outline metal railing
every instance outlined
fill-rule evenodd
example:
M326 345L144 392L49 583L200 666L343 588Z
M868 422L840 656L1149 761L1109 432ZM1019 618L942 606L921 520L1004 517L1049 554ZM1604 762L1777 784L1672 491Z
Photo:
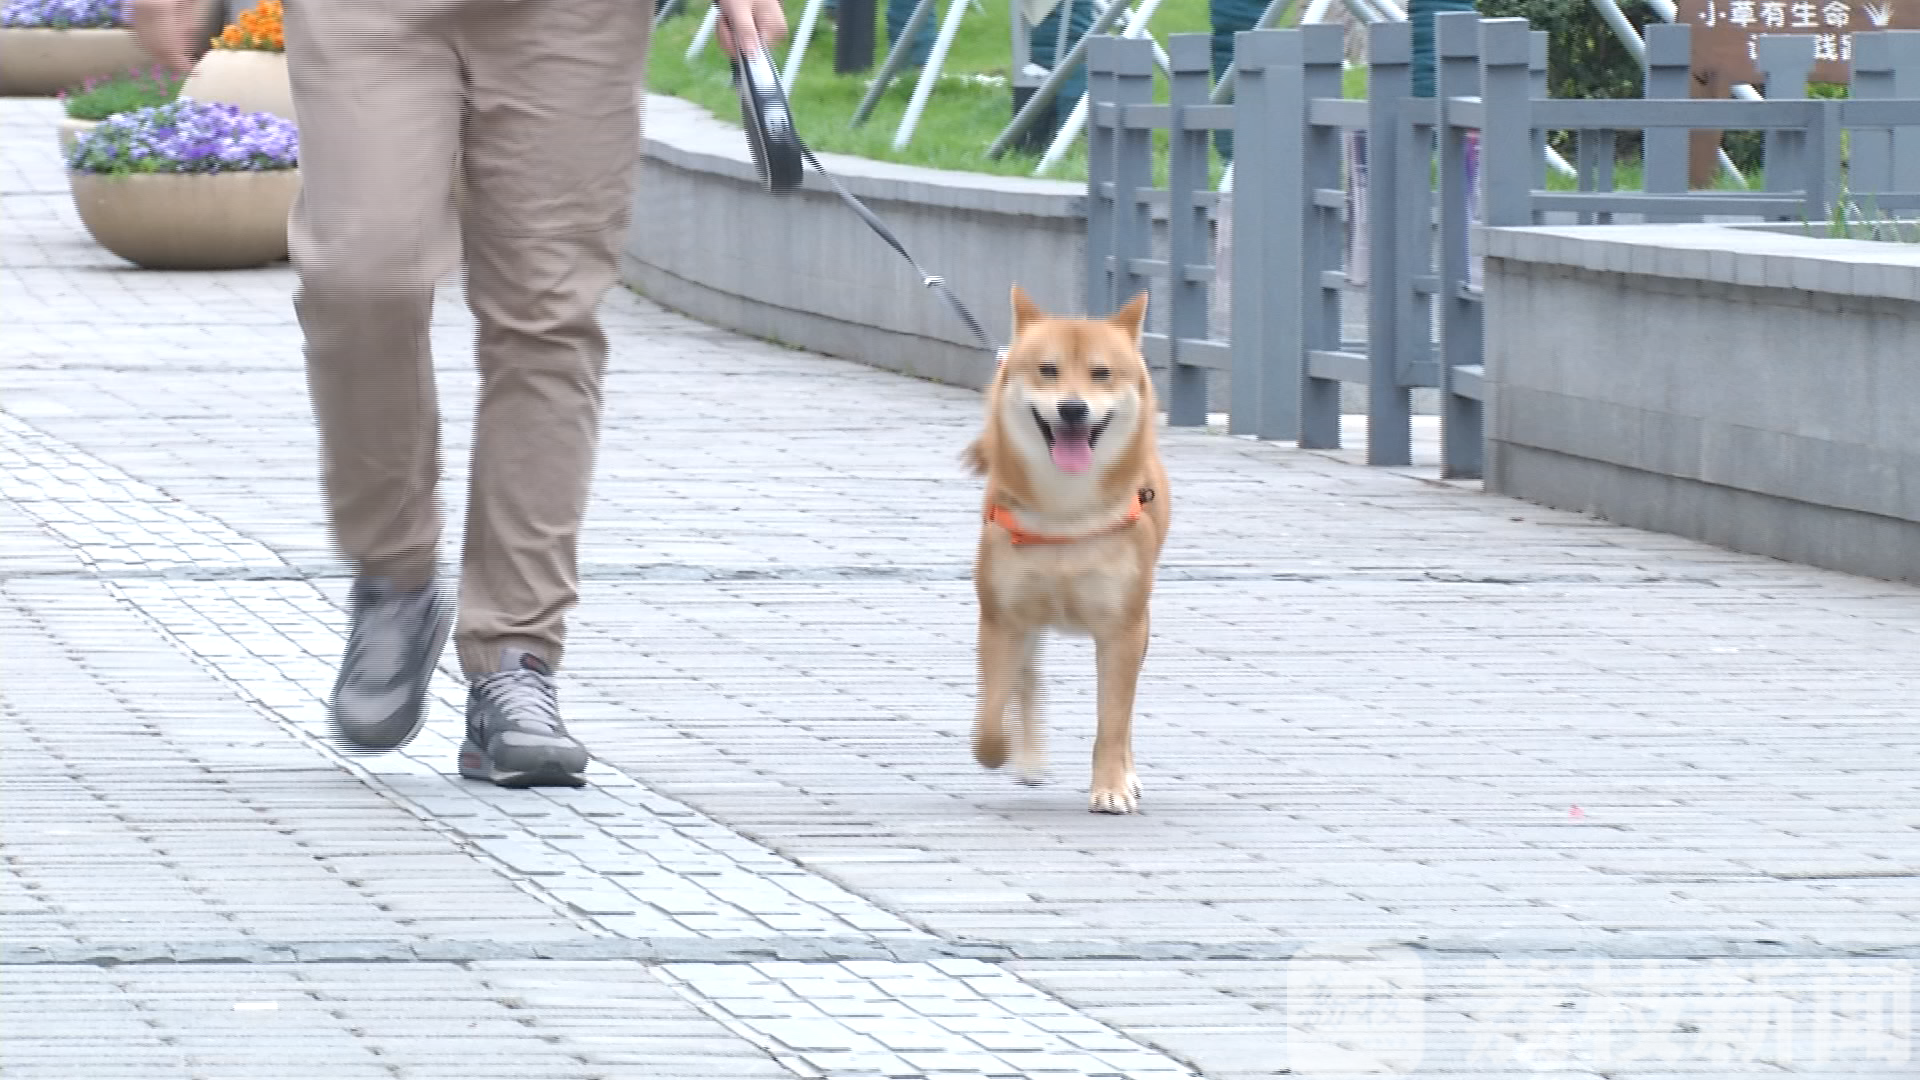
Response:
M1687 98L1688 26L1649 26L1646 99L1558 100L1544 96L1545 36L1521 21L1450 12L1436 18L1436 97L1411 96L1411 29L1404 23L1376 23L1368 31L1369 98L1342 98L1343 38L1337 26L1253 31L1237 36L1235 105L1208 105L1206 35L1173 35L1168 104L1155 105L1150 44L1109 39L1091 42L1087 294L1090 310L1110 309L1150 283L1159 295L1146 349L1150 363L1166 370L1170 423L1204 424L1209 372L1230 372L1229 429L1320 449L1340 446L1340 384L1367 386L1368 462L1388 467L1411 464L1413 390L1438 391L1443 474L1477 478L1482 465L1483 333L1476 236L1479 227L1712 219L1822 222L1835 206L1862 205L1887 213L1920 208L1920 31L1855 34L1852 99L1806 100L1813 41L1785 35L1760 40L1760 66L1768 77L1768 101ZM1763 130L1766 190L1687 190L1688 130ZM1217 226L1232 243L1230 341L1207 335L1208 296L1216 271L1210 245ZM1208 190L1207 131L1234 128L1240 182L1229 199ZM1544 146L1555 131L1570 133L1577 146L1576 191L1548 190ZM1643 132L1642 190L1613 191L1616 132ZM1365 341L1344 335L1341 302L1365 293ZM1168 131L1168 187L1154 186L1154 131ZM1167 215L1164 256L1156 256L1154 210ZM1852 154L1842 172L1842 131Z

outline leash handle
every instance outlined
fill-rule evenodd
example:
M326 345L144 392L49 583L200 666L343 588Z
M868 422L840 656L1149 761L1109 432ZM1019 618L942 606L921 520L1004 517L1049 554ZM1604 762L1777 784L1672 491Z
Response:
M795 130L790 106L766 51L756 36L750 52L728 20L727 24L737 52L731 63L743 124L756 173L769 191L776 195L787 195L799 187L804 178L803 147Z

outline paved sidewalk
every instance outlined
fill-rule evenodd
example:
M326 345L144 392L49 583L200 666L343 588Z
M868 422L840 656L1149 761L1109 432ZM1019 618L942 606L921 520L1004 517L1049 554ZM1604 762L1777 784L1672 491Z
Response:
M0 815L0 1072L9 1077L930 1077L1609 1076L1912 1076L1920 937L1920 590L1729 553L1316 454L1189 430L1166 434L1175 510L1137 726L1146 812L1126 819L1085 814L1092 650L1069 640L1048 654L1056 784L1030 791L971 764L971 561L978 493L956 463L980 410L977 396L714 331L621 292L611 300L606 426L563 702L597 757L588 789L505 793L452 775L462 686L444 674L427 731L403 754L348 759L325 742L322 704L341 645L346 580L326 541L287 269L215 275L136 272L90 243L74 215L55 151L51 102L0 101L0 125ZM471 324L450 287L433 327L447 414L448 518L456 535L472 393ZM960 283L986 301L1002 283Z

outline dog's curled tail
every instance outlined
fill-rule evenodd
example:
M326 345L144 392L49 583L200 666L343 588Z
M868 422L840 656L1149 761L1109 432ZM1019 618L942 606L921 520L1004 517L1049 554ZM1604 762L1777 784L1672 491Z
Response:
M963 451L962 462L971 473L977 476L985 476L988 471L988 463L983 443L985 439L976 439Z

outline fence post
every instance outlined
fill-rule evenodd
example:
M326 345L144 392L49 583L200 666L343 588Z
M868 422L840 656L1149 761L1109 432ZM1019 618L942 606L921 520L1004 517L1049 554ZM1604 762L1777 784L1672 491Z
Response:
M1643 97L1648 100L1690 99L1690 25L1682 24L1649 24L1645 30L1646 68L1643 83ZM1689 131L1676 128L1648 128L1643 130L1643 191L1647 194L1685 194L1689 187ZM1646 220L1654 222L1685 220L1686 214L1648 214ZM1602 167L1611 168L1610 160Z
M1203 340L1208 337L1208 282L1195 272L1206 269L1211 260L1208 222L1210 131L1187 128L1187 107L1208 105L1211 92L1211 35L1204 33L1171 34L1167 42L1171 73L1170 86L1168 202L1169 224L1168 279L1168 421L1171 426L1205 426L1208 412L1207 368L1183 362L1180 342L1184 339Z
M1807 80L1814 61L1814 35L1756 35L1757 64L1766 82L1765 96L1769 100L1804 100L1807 96ZM1804 128L1766 130L1763 147L1764 187L1767 192L1806 191L1809 204L1815 186L1808 158L1811 149Z
M1550 33L1546 31L1530 31L1528 41L1528 64L1530 96L1534 99L1546 99L1551 97L1548 75L1550 46ZM1534 148L1532 160L1532 188L1543 189L1547 186L1548 168L1546 154L1549 144L1549 132L1542 127L1531 131Z
M1616 132L1611 129L1583 129L1575 132L1576 144L1575 155L1576 189L1582 192L1609 192L1614 189L1615 169L1618 141ZM1612 224L1612 214L1583 211L1576 216L1577 224ZM1551 97L1536 65L1534 65L1534 98L1539 99ZM1543 175L1540 186L1545 187Z
M1095 316L1115 309L1113 290L1115 268L1112 264L1117 189L1113 185L1114 127L1108 122L1108 109L1118 109L1113 103L1115 93L1110 46L1113 39L1102 37L1089 42L1088 76L1090 101L1087 152L1088 165L1086 271L1083 311Z
M1288 383L1287 347L1298 338L1298 312L1289 312L1286 267L1297 266L1301 230L1286 219L1284 209L1299 193L1297 106L1297 86L1275 86L1277 82L1298 83L1273 67L1274 57L1299 48L1286 31L1241 31L1234 34L1234 116L1236 173L1247 181L1233 196L1231 347L1229 433L1267 439L1289 438L1297 426L1298 394L1290 384L1282 394L1274 383Z
M1152 130L1130 125L1126 118L1127 105L1149 104L1153 101L1154 42L1136 39L1107 39L1113 83L1114 164L1113 169L1115 227L1113 249L1114 307L1122 305L1150 285L1150 275L1135 264L1152 258L1152 209L1146 195L1153 186ZM1088 313L1097 316L1109 313L1096 311Z
M1321 205L1317 192L1342 193L1345 149L1342 127L1311 123L1312 102L1317 99L1339 99L1343 96L1344 30L1340 25L1311 25L1283 33L1298 35L1300 44L1299 111L1302 151L1298 163L1282 166L1300 170L1300 200L1290 205L1270 203L1274 214L1298 214L1304 218L1300 258L1276 269L1275 280L1286 283L1290 273L1298 275L1300 346L1286 356L1299 397L1298 445L1302 448L1331 449L1340 447L1341 382L1312 376L1307 363L1308 350L1336 351L1342 347L1342 288L1329 286L1329 277L1341 276L1346 249L1346 228L1339 205Z
M1369 115L1367 142L1369 235L1367 241L1369 271L1368 352L1369 361L1367 462L1378 467L1411 465L1411 413L1409 389L1401 385L1400 324L1401 307L1411 301L1407 270L1399 265L1401 207L1396 196L1400 191L1401 143L1406 140L1404 103L1411 97L1411 26L1402 22L1382 22L1368 27ZM1427 221L1422 217L1416 224L1424 233Z
M1522 18L1485 19L1480 26L1481 95L1483 118L1480 148L1481 228L1524 226L1533 224L1532 193L1541 156L1532 133L1532 88L1528 65L1532 49L1527 22ZM1491 356L1483 360L1484 413L1499 417L1499 372ZM1500 490L1499 461L1495 458L1482 463L1489 490Z
M1811 119L1805 142L1807 186L1806 195L1810 218L1816 215L1823 219L1836 207L1841 207L1844 219L1846 196L1841 171L1843 151L1841 123L1842 101L1829 99L1814 102L1815 112Z
M1480 26L1481 92L1484 114L1481 145L1482 221L1487 228L1532 225L1531 202L1536 166L1531 124L1531 82L1527 65L1531 48L1525 19L1485 19Z
M1480 95L1478 62L1480 16L1473 12L1438 13L1434 21L1437 120L1440 143L1440 263L1438 276L1441 334L1438 361L1442 475L1448 478L1478 478L1482 468L1483 419L1480 401L1454 393L1456 367L1480 364L1483 335L1481 304L1468 293L1472 201L1475 194L1468 171L1467 136L1448 120L1449 100Z
M1920 98L1920 30L1862 32L1853 36L1851 97L1857 99ZM1909 128L1860 128L1851 130L1850 187L1855 194L1920 189L1920 130Z

